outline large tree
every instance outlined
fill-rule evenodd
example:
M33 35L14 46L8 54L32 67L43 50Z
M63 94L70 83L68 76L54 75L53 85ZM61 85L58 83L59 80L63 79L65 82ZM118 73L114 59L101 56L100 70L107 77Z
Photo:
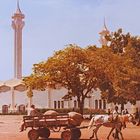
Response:
M53 88L55 88L57 84L58 84L67 89L68 90L67 97L71 97L76 96L80 110L81 113L83 113L84 102L85 98L89 98L90 97L89 93L93 90L92 89L97 87L98 85L98 78L102 78L101 77L99 73L100 72L95 69L91 69L89 65L89 60L87 56L88 54L86 50L75 45L70 44L70 45L65 48L65 49L55 52L55 54L46 61L34 65L32 75L28 77L25 77L24 80L27 86L31 86L33 88L40 89L44 89L48 86L50 86Z
M106 37L106 39L110 42L108 48L110 48L115 55L116 59L113 64L112 62L113 72L114 70L113 74L110 70L110 74L109 72L108 75L112 75L112 79L111 79L114 90L115 88L116 94L117 96L132 102L134 102L138 99L140 99L140 41L139 37L130 35L129 33L125 34L122 31L122 29L119 29L119 30Z

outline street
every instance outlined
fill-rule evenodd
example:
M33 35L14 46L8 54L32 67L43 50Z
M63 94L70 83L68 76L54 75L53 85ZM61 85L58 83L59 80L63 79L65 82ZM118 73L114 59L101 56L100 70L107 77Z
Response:
M28 140L27 134L29 130L30 129L25 130L27 131L19 132L20 125L22 121L22 116L15 115L1 115L0 118L0 140ZM127 124L127 128L122 130L123 135L125 140L139 140L140 138L140 128L139 126L135 126L131 124ZM99 140L105 140L110 130L110 128L105 127L101 127L98 134ZM89 138L92 134L92 130L85 129L81 129L82 134L81 139L85 140L89 139ZM51 132L50 139L55 140L60 138L61 132L56 132L58 133ZM82 124L82 126L84 126L88 125L89 121L84 121ZM113 138L111 135L110 140L113 140ZM63 131L62 129L61 131Z

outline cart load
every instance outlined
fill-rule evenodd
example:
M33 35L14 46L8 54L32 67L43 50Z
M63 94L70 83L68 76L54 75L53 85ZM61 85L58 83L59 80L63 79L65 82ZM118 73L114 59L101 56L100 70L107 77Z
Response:
M43 115L58 115L59 113L57 111L51 110L46 111Z
M78 125L79 127L83 120L83 119L82 115L78 113L74 112L70 112L65 114L60 114L52 110L47 112L43 115L39 116L24 116L23 118L23 122L25 130L28 128L30 128L29 133L28 131L28 136L29 140L36 140L40 137L44 138L48 138L50 135L51 131L55 132L59 132L62 127L64 131L61 134L62 140L69 132L74 139L74 140L78 140L80 138L81 134L81 132L79 128L76 128Z
M76 126L80 126L83 120L83 116L80 114L76 112L70 112L68 113L69 117L69 124L72 125Z

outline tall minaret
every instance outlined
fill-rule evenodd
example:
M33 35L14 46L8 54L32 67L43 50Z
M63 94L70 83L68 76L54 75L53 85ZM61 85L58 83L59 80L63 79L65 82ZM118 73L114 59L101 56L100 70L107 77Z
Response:
M12 19L12 26L14 30L14 78L16 78L21 79L22 77L22 30L24 26L24 24L25 24L23 20L25 17L23 13L21 11L19 5L19 1L17 0L17 9L13 16L12 17L13 21Z
M110 34L109 29L108 31L105 21L105 17L104 20L104 25L103 30L98 34L100 34L100 38L99 41L102 45L107 46L108 42L105 37L105 36Z

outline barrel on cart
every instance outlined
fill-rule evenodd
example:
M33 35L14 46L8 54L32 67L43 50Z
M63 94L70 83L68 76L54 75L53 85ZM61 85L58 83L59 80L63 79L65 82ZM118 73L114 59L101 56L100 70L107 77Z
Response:
M61 139L64 140L69 137L69 139L74 140L78 140L81 136L81 132L79 128L78 129L76 125L72 125L71 123L72 119L69 116L69 114L59 114L55 115L51 115L33 116L24 116L23 119L24 125L23 123L25 130L30 127L29 133L28 131L28 136L29 140L37 140L39 137L47 139L50 135L52 131L55 132L59 132L63 127L63 131L61 131Z

